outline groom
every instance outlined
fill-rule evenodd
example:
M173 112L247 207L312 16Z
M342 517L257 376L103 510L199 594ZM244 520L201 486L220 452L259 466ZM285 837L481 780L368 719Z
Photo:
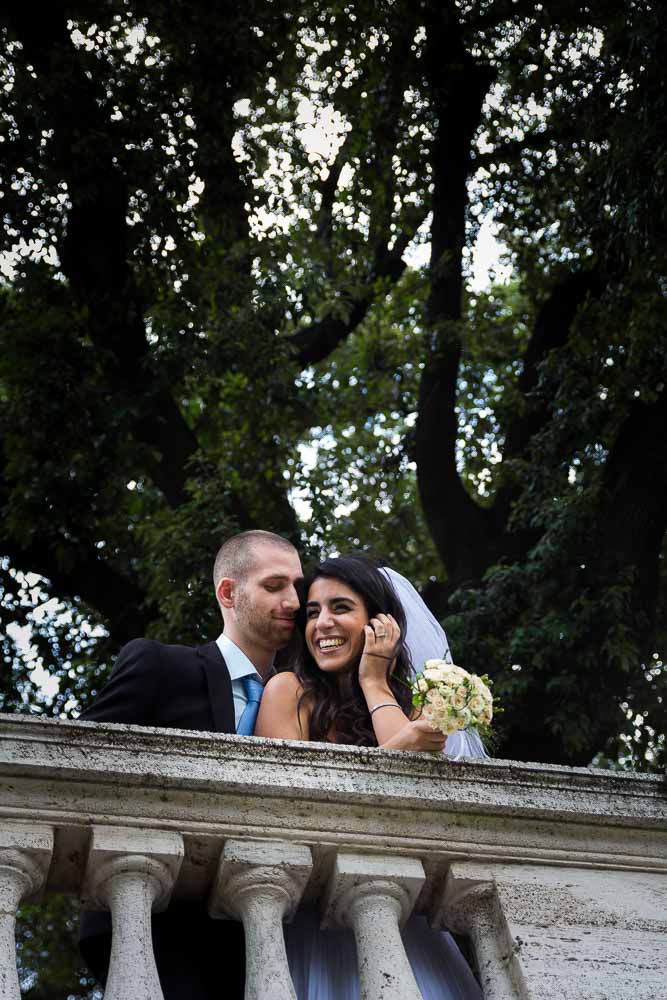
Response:
M132 640L121 650L107 683L91 707L80 715L86 721L127 723L213 732L252 734L263 684L272 673L275 652L288 644L295 626L302 572L298 554L292 543L272 533L258 530L241 533L225 542L216 557L213 576L216 597L222 613L224 630L217 640L196 648L168 645L147 639ZM231 1000L244 996L243 927L235 922L210 920L202 904L173 903L166 911L153 917L153 938L157 965L165 1000L219 1000L221 973L224 969L225 996ZM83 915L80 948L87 965L104 982L106 978L110 949L110 919L107 913L87 913Z

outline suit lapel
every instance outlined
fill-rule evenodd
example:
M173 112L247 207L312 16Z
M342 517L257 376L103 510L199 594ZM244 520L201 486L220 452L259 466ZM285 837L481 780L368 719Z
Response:
M197 654L202 660L208 687L211 708L216 732L236 733L235 716L231 682L228 670L217 643L213 641L196 649Z

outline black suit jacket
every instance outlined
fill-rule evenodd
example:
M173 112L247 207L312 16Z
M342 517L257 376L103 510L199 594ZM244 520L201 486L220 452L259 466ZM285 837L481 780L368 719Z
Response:
M212 642L196 648L164 644L150 639L138 639L130 642L121 650L107 682L91 706L79 716L86 721L123 723L211 732L235 733L235 717L230 675L216 642ZM165 913L153 919L153 936L161 979L165 989L165 976L160 966L160 949L165 955L165 961L170 961L174 955L174 938L182 936L184 926L192 927L195 943L201 943L201 964L212 954L220 954L221 921L210 921L201 905L172 904ZM104 981L109 948L110 918L107 913L92 912L83 914L81 926L81 946L86 961L96 974ZM226 924L224 934L237 966L243 964L243 945L240 924ZM186 977L184 988L168 991L173 996L206 996L190 986ZM192 954L191 963L198 959Z
M91 706L81 714L81 720L122 723L215 732L235 733L235 720L231 681L225 662L215 641L196 648L166 644L148 639L136 639L127 644L120 652L107 683Z

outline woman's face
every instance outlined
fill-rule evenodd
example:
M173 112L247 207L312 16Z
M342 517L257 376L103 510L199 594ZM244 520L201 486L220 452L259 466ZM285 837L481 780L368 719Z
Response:
M364 626L370 622L364 599L347 585L333 578L319 577L312 584L307 595L305 636L307 646L317 665L323 671L336 673L345 670L358 662L365 643Z

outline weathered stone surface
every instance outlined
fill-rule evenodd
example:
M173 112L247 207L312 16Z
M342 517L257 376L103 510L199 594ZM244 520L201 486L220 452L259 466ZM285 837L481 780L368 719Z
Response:
M350 926L354 931L357 950L362 1000L421 1000L421 995L404 949L399 928L410 915L425 878L424 869L418 860L398 856L374 855L340 852L337 857L327 892L323 916L325 926Z
M425 879L414 908L455 922L464 895L475 890L479 953L489 968L504 962L511 973L502 992L498 976L489 987L496 995L628 998L659 997L657 976L665 967L665 889L667 874L667 809L664 778L503 761L450 762L439 756L92 723L78 723L0 715L0 831L21 824L27 836L52 827L54 831L53 857L48 873L47 888L81 893L92 827L113 838L121 830L182 836L184 854L173 889L176 898L207 899L226 843L256 841L308 848L314 864L303 895L310 902L322 899L337 856L352 854L368 858L388 855L422 865Z
M665 963L667 958L664 935L603 929L587 930L581 926L573 929L566 926L538 929L530 925L513 925L512 930L520 947L519 956L531 1000L629 1000L663 1000L667 995Z
M20 1000L20 989L15 956L15 926L17 909L20 903L36 899L44 884L51 857L53 844L53 830L42 826L29 827L23 824L8 822L0 825L0 1000Z
M106 1000L162 1000L162 994L155 962L151 937L151 914L167 906L184 851L181 835L169 831L97 826L93 829L82 893L83 904L92 908L105 908L111 910L113 930L109 970L105 993Z
M538 866L530 864L483 866L471 862L451 866L441 906L435 910L435 922L448 924L475 937L477 919L485 922L486 943L494 942L495 954L486 951L486 973L497 982L508 975L513 976L519 997L524 995L518 986L525 984L525 995L534 998L601 998L618 1000L667 996L665 973L667 965L667 881L662 873ZM483 914L478 904L483 895L488 902Z
M212 916L235 916L243 920L246 944L246 977L245 1000L296 1000L287 961L282 921L291 917L299 904L305 885L313 869L310 848L301 845L271 841L247 841L229 840L225 844L212 894L209 909Z
M155 830L144 830L114 826L93 826L87 864L81 892L82 904L89 909L107 909L105 884L112 874L117 874L125 870L144 874L155 883L153 910L159 911L166 908L185 853L181 835L171 831Z
M403 925L412 912L425 878L423 866L416 859L397 856L375 855L339 852L335 860L334 870L330 879L323 910L323 921L330 926L349 926L350 901L370 891L388 891L398 902L398 919Z
M264 887L270 885L280 890L286 899L282 917L290 919L298 905L313 867L310 849L303 845L272 841L251 841L229 840L224 845L208 911L215 917L237 916L239 897L256 886Z

